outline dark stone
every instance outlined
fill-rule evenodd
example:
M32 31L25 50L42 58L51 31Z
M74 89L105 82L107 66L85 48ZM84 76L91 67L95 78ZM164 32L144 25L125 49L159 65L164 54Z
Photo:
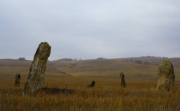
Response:
M96 82L94 80L91 82L92 83L87 86L89 88L93 88L94 87Z
M59 88L50 88L44 87L46 88L42 88L41 91L44 91L46 95L47 94L55 95L63 93L64 94L74 94L75 92L75 91L71 89L61 88L63 89Z
M121 82L121 86L124 87L126 87L125 78L125 77L123 73L120 73Z
M21 77L20 73L17 73L15 76L15 82L14 86L16 87L20 87L20 81Z

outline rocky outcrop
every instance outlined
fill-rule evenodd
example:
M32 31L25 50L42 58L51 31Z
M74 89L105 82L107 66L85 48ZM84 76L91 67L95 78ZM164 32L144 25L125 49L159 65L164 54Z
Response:
M34 59L31 65L28 78L27 82L25 84L23 92L25 96L26 95L31 94L36 92L43 87L44 81L45 72L46 68L46 64L49 56L50 56L51 50L51 46L46 42L41 42L38 47L36 52L34 56Z
M174 86L175 79L174 68L172 63L168 60L165 60L159 65L158 70L158 79L157 86L157 90L162 89L164 89L168 91L172 90Z

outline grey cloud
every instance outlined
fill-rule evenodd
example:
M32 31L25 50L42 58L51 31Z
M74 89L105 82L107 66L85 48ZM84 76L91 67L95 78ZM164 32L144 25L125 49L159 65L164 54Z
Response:
M49 42L52 47L52 53L49 59L56 59L64 57L81 58L94 58L102 56L109 58L114 57L124 57L149 55L160 56L180 56L177 50L180 32L179 33L180 19L180 1L176 0L168 1L170 0L159 0L157 1L153 0L149 1L139 0L136 1L132 0L127 1L119 0L112 0L114 1L104 0L93 1L85 0L51 0L53 1L45 0L17 1L3 0L0 3L0 35L1 39L0 44L0 49L4 51L0 58L10 57L12 58L22 56L32 59L35 51L39 43L45 41ZM14 50L12 51L6 49L8 49Z

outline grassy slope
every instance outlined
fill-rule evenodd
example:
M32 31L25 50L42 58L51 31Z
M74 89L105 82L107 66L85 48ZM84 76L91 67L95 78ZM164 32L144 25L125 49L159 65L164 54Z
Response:
M154 65L148 65L138 64L130 62L123 61L122 59L107 59L105 60L93 60L75 61L71 61L65 62L67 61L58 61L54 62L54 68L57 70L65 72L70 75L77 76L95 76L117 78L119 78L119 73L122 72L125 74L126 78L126 80L130 79L142 81L144 80L147 81L156 81L157 79L157 72L158 66ZM180 76L177 74L180 72L180 68L177 61L171 60L173 64L174 61L177 64L174 64L175 71L176 77L176 81L180 81ZM154 59L152 62L155 62L160 63L159 61L161 60L157 59L156 62ZM151 60L149 59L144 61L149 61L151 62ZM177 60L180 61L180 59Z
M39 94L39 96L33 97L26 97L22 96L22 91L24 84L27 80L28 75L30 66L32 61L3 60L0 60L0 111L15 110L30 110L28 111L37 110L50 110L77 111L81 110L92 111L90 110L107 111L114 110L121 111L157 111L161 110L165 111L172 110L176 111L180 110L180 104L179 106L180 96L180 89L178 85L180 78L178 74L180 72L178 64L174 64L175 67L176 79L175 91L173 93L161 92L155 92L157 77L157 66L153 65L142 65L129 62L122 61L122 59L116 59L112 60L94 60L72 61L54 61L48 62L46 72L45 82L44 87L54 87L74 89L77 93L74 95L68 95L62 94L54 96L51 95ZM17 72L21 72L22 78L20 88L13 88L14 82L14 77ZM124 72L127 85L126 89L121 89L120 85L119 74L120 72ZM87 89L86 87L92 80L96 80L95 88L91 89ZM178 63L179 59L175 61ZM156 62L155 60L152 61Z
M47 65L46 74L48 76L89 76L104 77L119 78L119 73L122 72L124 73L127 81L130 80L135 80L142 81L140 80L151 81L156 81L157 79L157 72L158 66L154 65L146 65L123 61L123 59L106 59L104 60L93 60L73 61L49 61ZM0 77L5 76L9 77L10 75L14 80L14 75L18 72L20 72L23 78L27 78L29 72L29 68L31 64L32 61L27 61L9 60L4 59L0 60ZM180 72L180 67L178 63L180 62L180 59L171 59L172 64L173 63L175 70L176 77L176 81L179 82L180 80L180 76L178 75ZM133 58L134 60L136 59L144 61L160 63L163 59L159 58Z

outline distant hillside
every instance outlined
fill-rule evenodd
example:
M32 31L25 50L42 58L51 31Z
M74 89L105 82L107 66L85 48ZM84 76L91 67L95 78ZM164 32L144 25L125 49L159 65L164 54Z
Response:
M156 80L157 78L157 74L158 64L162 62L165 58L158 58L144 57L140 57L138 58L130 58L112 59L98 59L90 60L72 61L54 61L53 63L56 69L56 70L60 70L74 76L98 76L115 77L119 77L119 73L122 72L128 77L133 78L138 78L152 80ZM180 58L175 58L173 59L169 59L174 65L175 69L175 73L178 74L180 72L179 64ZM141 60L142 62L141 64L133 62L136 60ZM152 64L148 65L142 64L145 62L149 62ZM131 61L127 61L127 59L132 59L133 61L129 62ZM176 75L176 78L180 79L179 76L179 75Z
M135 62L137 60L141 60L143 65L144 62L149 62L151 66L152 65L156 65L160 64L163 60L170 60L171 62L174 66L175 67L180 67L180 58L173 58L159 57L147 56L149 57L139 57L125 58L122 60L130 62Z
M0 59L0 66L16 66L29 67L30 66L32 61L28 61L28 60L21 61L17 59Z
M129 58L109 59L102 59L86 60L66 61L62 60L52 61L48 61L47 65L46 74L47 75L68 76L89 76L104 77L115 78L119 78L119 73L123 72L124 73L126 78L148 81L156 81L157 79L157 74L158 66L157 64L161 63L163 59L167 59L169 58L141 57L138 57L134 58ZM22 61L11 59L0 59L0 74L7 75L14 74L20 71L22 75L25 75L25 79L29 73L29 69L32 61ZM173 64L175 69L176 79L176 80L180 81L180 76L178 75L180 72L180 58L171 58L173 59L169 59ZM136 59L141 61L141 63L135 63ZM149 62L151 64L144 64L145 62Z

